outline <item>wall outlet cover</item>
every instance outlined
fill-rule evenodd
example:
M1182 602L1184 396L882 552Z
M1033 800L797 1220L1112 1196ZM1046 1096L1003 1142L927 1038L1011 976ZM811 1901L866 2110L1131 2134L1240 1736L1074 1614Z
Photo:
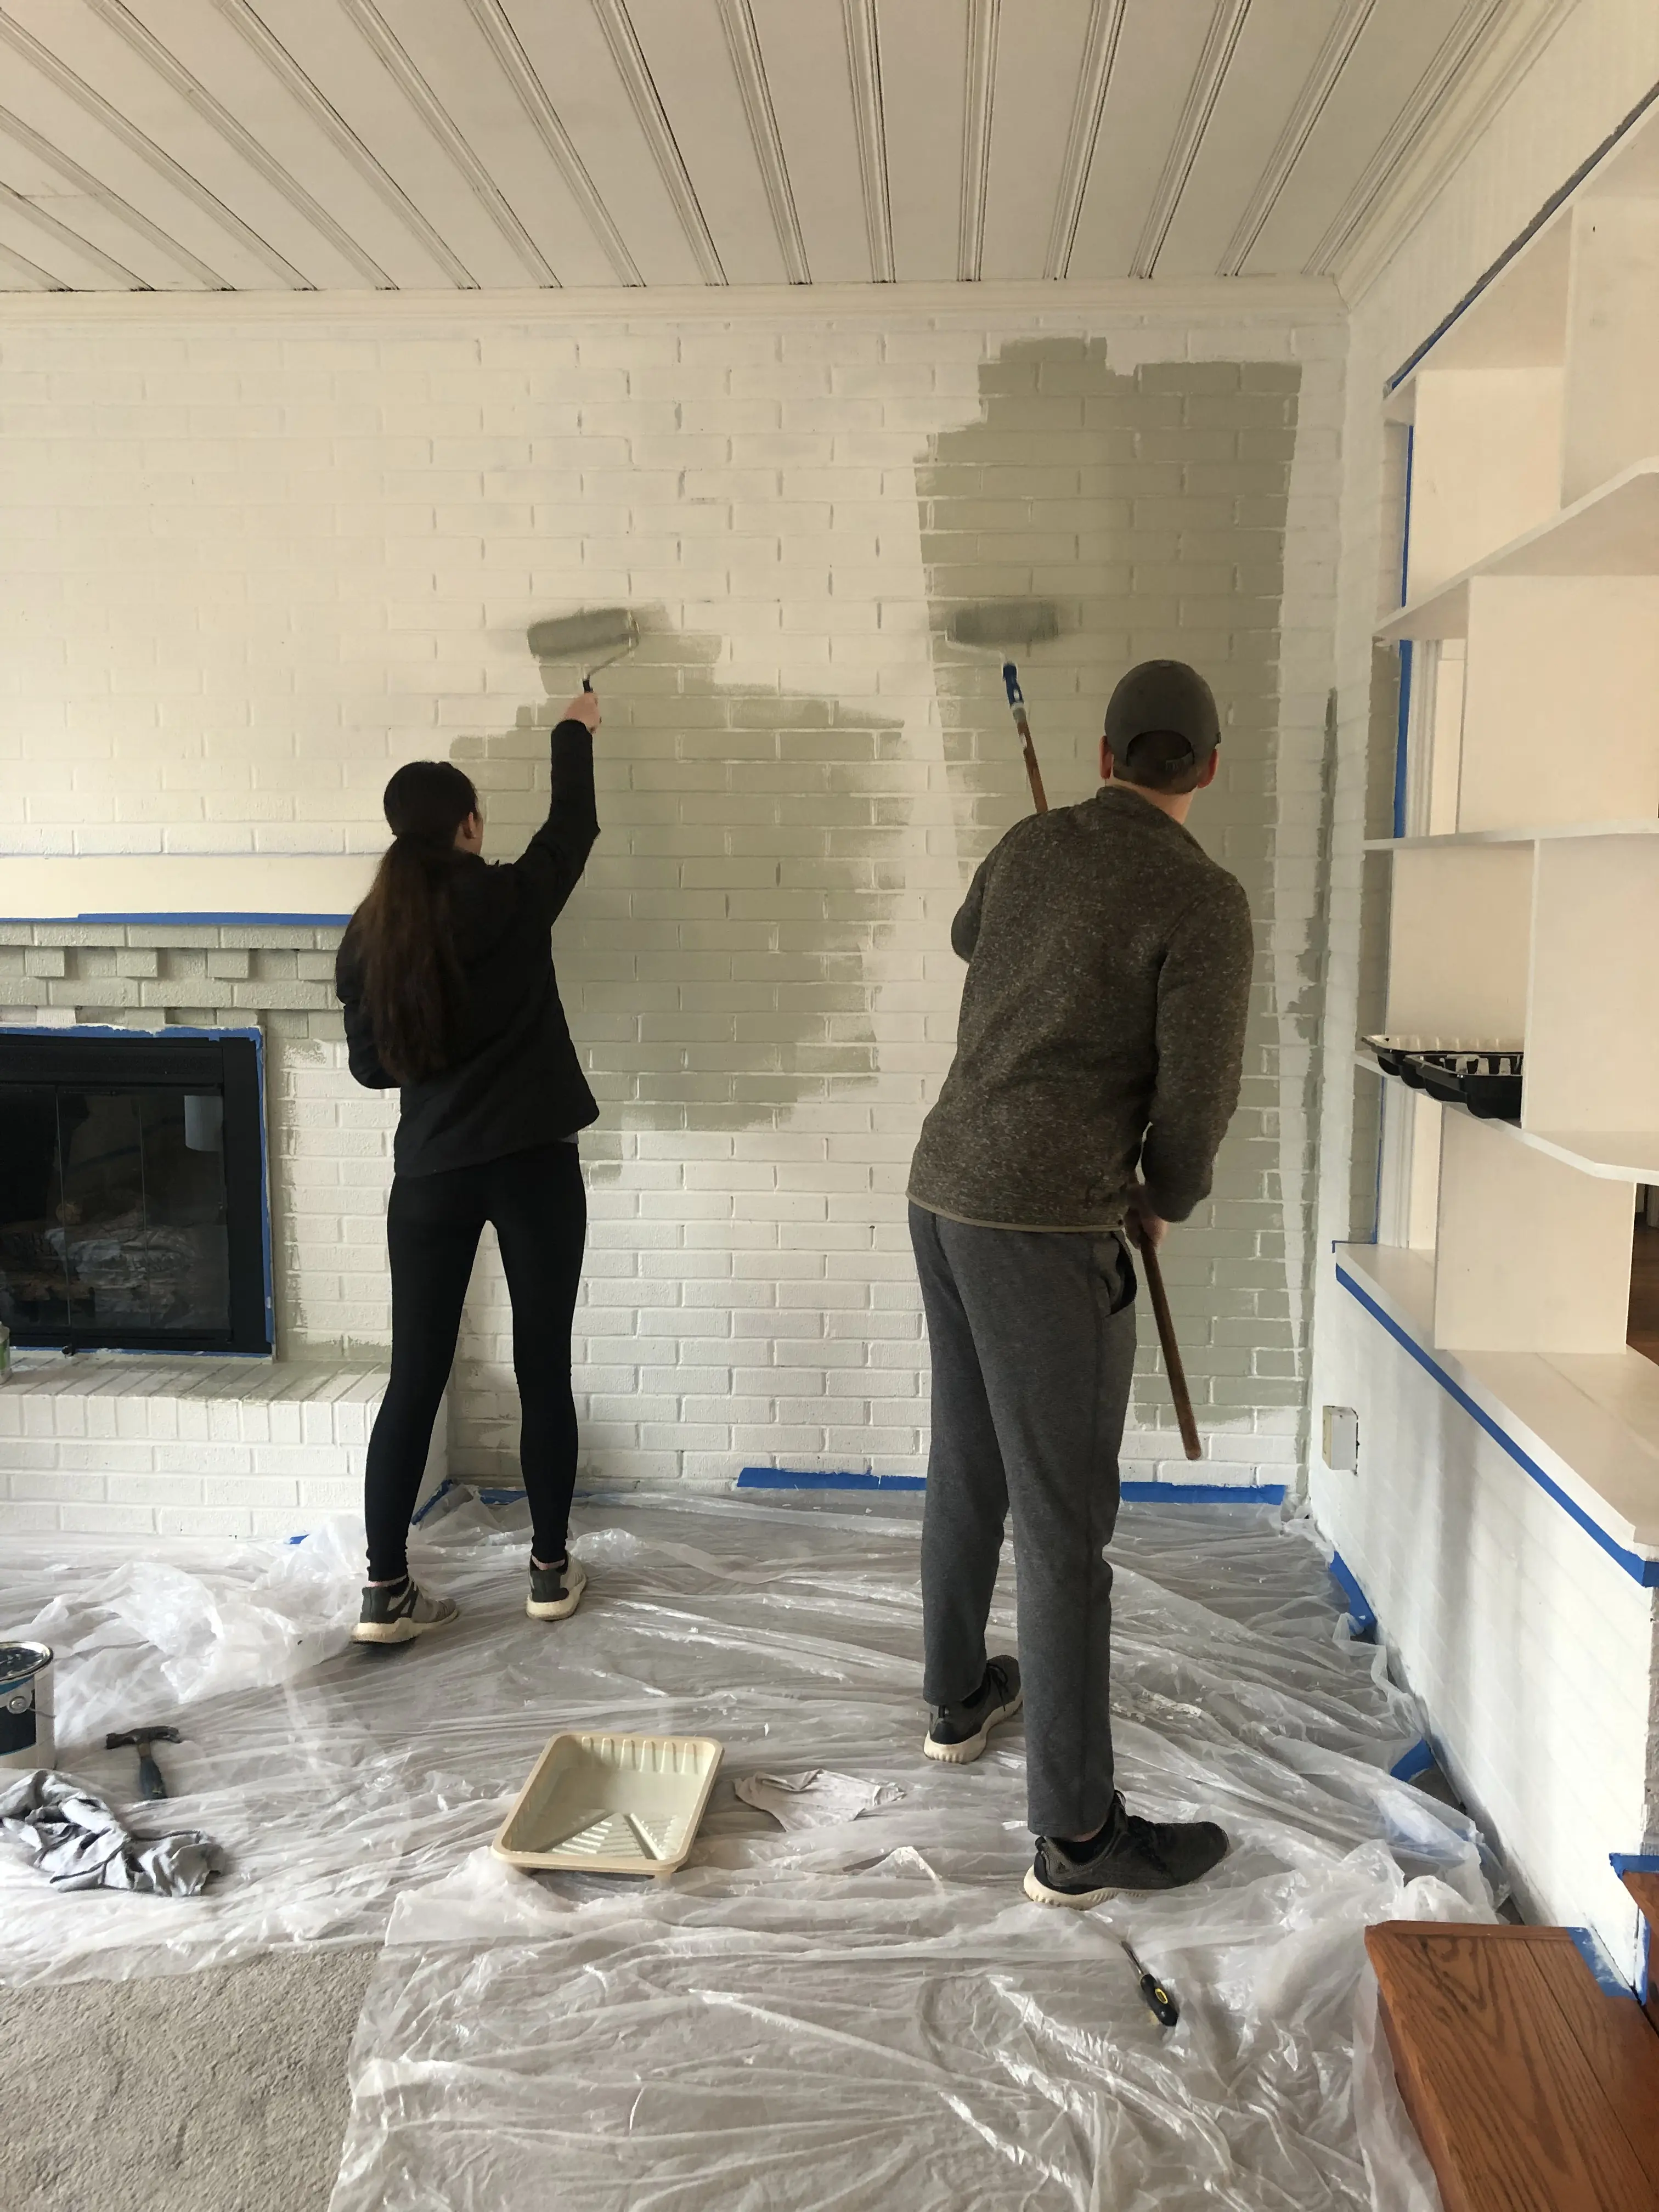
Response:
M1327 1468L1334 1472L1357 1472L1358 1461L1358 1420L1357 1412L1352 1408L1327 1405L1322 1409L1323 1458Z

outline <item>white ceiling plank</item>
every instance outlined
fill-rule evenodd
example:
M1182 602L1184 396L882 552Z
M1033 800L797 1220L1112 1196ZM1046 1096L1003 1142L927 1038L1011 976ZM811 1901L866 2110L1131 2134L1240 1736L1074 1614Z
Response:
M338 0L251 0L250 9L430 228L473 285L520 289L534 283L523 262L384 62Z
M871 264L842 0L750 0L808 260L815 282L871 282Z
M997 48L981 274L988 279L1040 277L1044 272L1091 9L1090 0L1012 0L1003 7Z
M1387 0L1387 7L1376 9L1362 32L1242 270L1244 275L1300 269L1310 259L1339 210L1367 167L1444 41L1450 15L1447 0Z
M976 282L981 280L990 149L1000 16L1000 0L969 0L964 88L962 168L959 190L957 276L960 282Z
M878 283L891 283L895 275L879 36L875 0L842 0L866 223L866 242L872 279Z
M647 285L697 283L705 279L590 0L502 0L512 27Z
M1158 255L1156 265L1159 276L1216 273L1238 223L1240 210L1265 170L1295 107L1310 67L1343 12L1343 0L1250 0Z
M1242 270L1270 216L1379 0L1342 0L1308 75L1304 77L1297 99L1217 264L1218 274L1234 275Z
M1130 273L1138 278L1154 276L1172 222L1231 66L1231 59L1249 15L1252 0L1215 0L1212 17L1168 154L1131 261Z
M726 276L732 284L788 282L789 274L719 0L629 0L629 14Z
M337 204L353 211L354 224L403 288L423 288L435 283L476 289L476 280L421 210L325 95L248 0L211 0L216 18L235 38L253 71L251 111L257 114L285 114L281 100L273 101L273 86L279 87L288 104L321 143L319 180L339 196ZM206 28L198 0L174 0L195 13L199 29ZM248 81L244 70L233 79L239 87ZM370 205L362 207L365 188Z
M1061 165L1043 273L1050 280L1063 279L1066 274L1108 95L1113 78L1127 0L1093 0Z
M222 281L197 263L158 226L118 198L109 187L8 110L0 107L0 174L17 191L49 207L91 245L134 272L143 286L161 290L222 289Z
M129 48L77 0L12 0L0 16L0 37L15 65L7 73L18 110L52 134L44 115L55 110L59 143L79 159L97 139L118 141L131 162L150 173L155 181L143 195L119 185L124 196L155 212L181 240L237 285L307 288L313 278L276 239L292 248L301 237L315 248L317 234L295 219L294 210L155 74L136 62ZM53 100L36 106L27 87L50 87Z
M750 0L716 0L753 149L762 177L781 254L790 284L806 285L811 281L795 204Z
M895 274L902 282L947 279L957 276L969 0L881 0L878 24Z
M128 0L82 0L82 4L124 43L142 68L160 77L234 155L291 208L301 226L289 252L319 285L348 289L354 279L373 289L390 289L393 280L299 177L283 162L258 131L249 128L180 57L188 51L195 65L199 31L224 39L224 27L214 17L198 15L188 24L173 27L177 46L170 45ZM278 210L272 238L282 245L288 228Z
M64 216L74 213L74 205L57 210L24 195L0 177L0 236L15 258L23 259L37 272L29 288L130 290L143 289L132 272L89 246Z
M478 168L486 169L495 198L533 246L548 277L560 284L599 285L617 282L617 271L559 162L527 112L525 98L495 50L477 9L441 0L378 0L377 7L424 82L440 94L449 124ZM495 34L513 35L504 11L495 11ZM519 47L519 67L528 71L528 59Z
M94 285L75 286L54 276L20 250L4 242L5 234L9 226L3 214L0 212L0 292L52 292L100 289Z
M319 112L313 88L308 94L296 82L292 64L272 68L270 37L258 38L258 19L230 4L203 5L203 0L97 0L103 8L121 8L189 71L202 92L242 131L258 142L275 162L318 203L350 240L362 260L356 283L374 286L423 287L447 281L453 273L428 251L382 179L376 183L362 148L342 144L342 126Z
M1127 276L1214 17L1213 0L1128 0L1068 266L1072 280Z
M624 0L591 0L591 5L689 245L706 282L722 286L727 279L656 83Z

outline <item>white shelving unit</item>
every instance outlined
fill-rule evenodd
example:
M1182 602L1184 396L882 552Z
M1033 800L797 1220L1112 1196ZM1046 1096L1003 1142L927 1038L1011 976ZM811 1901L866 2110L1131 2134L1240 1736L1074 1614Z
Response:
M1393 854L1387 1030L1452 1044L1497 1039L1525 1048L1520 1125L1482 1121L1390 1083L1381 1241L1415 1255L1423 1342L1449 1354L1636 1362L1628 1386L1614 1389L1659 1504L1659 1393L1650 1364L1626 1347L1636 1184L1659 1183L1659 124L1646 123L1589 177L1389 396L1389 416L1413 427L1405 605L1379 626L1379 638L1411 641L1407 836L1371 846Z

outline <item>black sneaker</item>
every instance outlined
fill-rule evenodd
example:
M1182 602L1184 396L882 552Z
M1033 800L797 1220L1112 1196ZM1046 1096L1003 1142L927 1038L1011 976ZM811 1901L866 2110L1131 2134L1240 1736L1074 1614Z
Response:
M545 1620L562 1620L575 1613L587 1583L581 1564L568 1558L564 1562L544 1569L532 1564L530 1573L530 1592L526 1601L526 1612L532 1619Z
M411 1577L406 1577L400 1584L364 1587L360 1619L352 1632L352 1640L368 1644L387 1644L403 1643L456 1620L460 1608L452 1601L430 1596L422 1592Z
M1073 1846L1047 1836L1037 1838L1033 1867L1024 1876L1024 1893L1036 1903L1085 1909L1119 1892L1147 1893L1172 1890L1196 1881L1218 1864L1230 1847L1225 1831L1210 1822L1160 1823L1127 1814L1119 1794L1106 1823L1090 1844Z
M946 1763L964 1764L976 1760L985 1750L991 1729L1017 1715L1021 1706L1020 1670L1017 1660L1005 1654L989 1661L978 1692L969 1700L934 1709L933 1718L923 1746L925 1755Z

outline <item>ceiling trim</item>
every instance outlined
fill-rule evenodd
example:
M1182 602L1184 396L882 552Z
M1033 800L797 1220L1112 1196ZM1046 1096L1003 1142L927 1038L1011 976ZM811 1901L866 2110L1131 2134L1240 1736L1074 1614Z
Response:
M1111 77L1127 0L1093 0L1080 76L1063 158L1044 270L1047 278L1064 279L1069 266Z
M1371 195L1371 204L1348 228L1339 249L1310 274L1334 274L1346 297L1356 300L1372 285L1452 179L1519 82L1539 59L1571 11L1555 0L1513 0L1490 25L1483 50L1471 55L1467 46L1458 63L1458 82L1440 90L1395 157L1395 167ZM1472 0L1467 15L1475 14L1480 0ZM1340 215L1327 236L1337 230Z
M560 281L513 208L387 22L372 0L337 0L341 7L426 128L464 178L479 204L520 261L538 284L556 287Z
M792 285L809 285L811 274L763 55L749 0L716 0L787 278Z
M546 323L680 321L716 325L752 321L832 322L845 318L918 316L957 328L992 330L1015 324L1032 337L1099 317L1187 316L1245 325L1253 319L1340 325L1347 317L1342 295L1333 278L1239 276L1224 278L1111 279L1054 284L1043 280L1002 280L972 285L947 282L730 287L678 286L634 290L621 287L380 292L76 292L0 295L0 323L235 324L246 323L428 325L468 329Z
M843 0L843 15L871 274L873 282L891 284L896 277L876 5L876 0Z
M207 123L310 224L358 274L377 289L394 289L392 279L314 198L120 0L82 0L86 6Z
M5 108L0 106L0 131L14 139L76 188L191 273L210 291L232 293L234 289L228 280L202 260L132 204L51 143L30 125Z
M309 280L228 206L85 82L13 18L0 10L0 37L61 92L116 137L154 171L258 258L283 282L300 290L311 289Z
M1376 0L1348 0L1343 12L1334 21L1220 260L1218 273L1223 276L1238 275L1259 239L1375 8Z
M1151 278L1176 215L1243 27L1251 0L1218 0L1174 139L1129 264L1132 277Z
M969 0L957 276L963 283L978 283L981 270L1000 0Z
M466 0L471 14L544 149L558 169L620 282L629 287L642 287L644 279L591 178L499 0Z
M708 283L723 286L728 282L719 253L635 28L623 0L592 0L592 8L693 254Z
M0 204L10 208L59 242L117 279L125 289L147 289L143 279L102 249L81 236L52 212L4 183L0 181ZM63 281L42 269L36 272L47 276L56 289Z
M248 0L213 0L213 4L315 125L325 133L422 248L459 289L477 290L477 281L393 178L258 15Z

